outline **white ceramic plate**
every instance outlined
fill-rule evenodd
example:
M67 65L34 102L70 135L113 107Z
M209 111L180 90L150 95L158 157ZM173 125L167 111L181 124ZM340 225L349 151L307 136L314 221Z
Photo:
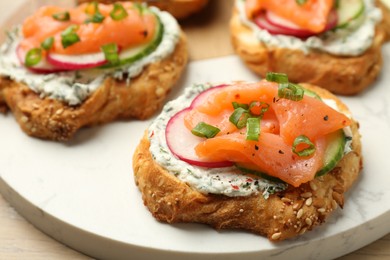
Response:
M275 244L271 243L265 238L242 231L217 231L205 225L191 224L168 225L157 222L144 206L139 192L134 183L131 163L133 151L150 121L136 121L118 122L104 126L81 130L71 142L65 144L39 140L26 136L19 128L12 115L0 115L0 161L0 189L3 195L20 213L37 227L58 240L86 254L100 258L167 259L195 259L199 257L217 259L257 259L271 256L275 259L293 258L332 258L348 253L373 241L389 232L390 204L390 161L387 156L390 145L390 73L390 50L390 44L384 47L385 66L382 74L372 88L356 97L342 98L353 112L355 118L360 121L364 153L364 169L358 182L347 196L344 210L339 210L322 226L299 238ZM170 98L170 100L182 92L182 87L199 82L220 82L232 80L257 80L256 76L247 70L236 56L194 62L190 64L181 82L177 85Z

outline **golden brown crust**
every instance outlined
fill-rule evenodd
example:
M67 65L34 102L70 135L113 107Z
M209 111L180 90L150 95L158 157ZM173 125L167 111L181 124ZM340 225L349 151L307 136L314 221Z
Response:
M383 17L381 25L380 25L385 32L386 32L386 40L389 41L390 39L390 11L389 7L384 4L381 0L377 0L376 2L378 6L379 7L381 8Z
M331 172L297 188L290 187L286 191L272 195L267 200L260 194L243 197L229 197L221 195L206 195L199 192L169 173L154 161L149 150L150 143L146 132L135 152L133 158L133 166L135 181L141 192L144 203L157 220L170 223L187 222L205 223L217 229L244 229L266 236L273 241L279 241L302 234L320 224L339 206L342 207L344 203L344 194L357 178L362 166L360 135L358 131L358 124L354 121L352 125L353 137L353 151L345 156ZM334 96L327 91L319 88L305 85L306 87L316 91L323 97L334 99L343 110L347 111L346 107Z
M187 17L197 12L203 8L208 2L208 0L171 0L169 1L146 1L150 5L153 5L159 8L159 9L167 11L172 14L176 19L182 19ZM117 0L98 0L98 2L109 4L114 3L119 1ZM78 4L88 2L92 2L92 0L77 0ZM118 0L121 1L144 2L145 1L139 0Z
M84 102L79 106L73 107L67 105L60 101L47 98L42 98L23 84L5 79L0 79L0 104L5 101L23 130L29 135L41 138L62 141L70 139L80 127L106 123L118 119L126 119L130 118L145 119L153 115L161 106L165 98L181 74L187 62L187 46L185 37L183 33L174 51L170 56L160 61L148 65L138 77L131 79L130 85L127 85L125 79L121 81L109 78Z
M377 27L373 45L362 55L355 57L335 56L322 52L313 50L306 54L302 51L276 47L267 45L258 41L254 36L251 29L243 25L240 21L237 10L234 10L230 23L230 27L233 47L237 53L243 60L247 66L262 77L265 77L266 73L270 71L287 73L291 82L305 82L320 86L336 94L349 95L357 94L367 88L376 78L381 70L382 64L381 46L386 36L382 26Z

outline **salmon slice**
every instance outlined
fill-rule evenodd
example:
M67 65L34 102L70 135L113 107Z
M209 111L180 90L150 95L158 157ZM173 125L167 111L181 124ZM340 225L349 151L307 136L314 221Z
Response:
M238 132L232 134L219 136L213 138L207 139L199 144L195 149L197 155L201 158L207 157L208 160L213 160L217 161L228 160L240 163L249 163L256 166L267 174L278 178L296 187L313 179L317 171L322 165L322 160L326 146L324 139L318 139L315 143L316 147L316 151L312 157L300 157L293 153L290 146L286 144L280 136L268 133L262 133L258 141L249 141L245 140L245 134Z
M322 32L326 27L327 22L329 14L332 9L334 4L334 0L308 0L300 6L296 0L247 0L245 6L248 17L252 18L258 13L262 10L268 10L273 12L279 16L289 20L303 29L306 29L313 32L318 33Z
M221 111L228 109L232 109L232 102L247 104L253 101L260 100L267 103L271 103L274 97L277 96L278 85L275 82L261 81L261 83L244 84L240 84L223 88L223 91L219 91L215 92L208 96L206 100L196 107L199 111L208 115L217 115L221 113Z
M304 99L298 102L285 99L279 99L271 105L277 117L280 124L280 134L284 141L289 144L292 144L296 137L300 135L305 135L311 140L315 140L322 136L326 135L351 124L351 120L345 115L335 110L319 100L308 96L304 96Z
M206 95L201 97L201 102L196 102L195 106L190 108L188 112L184 117L184 123L187 129L191 130L201 121L217 127L221 130L216 137L204 140L196 146L195 151L200 159L212 162L228 161L245 164L254 165L258 170L280 179L296 187L313 179L316 173L323 165L324 152L327 146L325 136L351 124L351 120L346 116L330 107L320 100L307 96L298 101L294 101L278 97L278 87L276 83L264 81L258 83L233 85L220 88L216 91L209 91ZM229 117L235 111L232 102L248 104L254 101L269 105L268 110L262 114L259 141L252 141L246 140L246 128L239 129L229 121ZM293 152L292 145L295 139L301 135L306 135L315 146L315 152L308 156L299 156ZM305 144L298 144L298 150L304 149ZM259 107L256 108L255 114L259 114Z
M47 38L53 36L54 38L54 44L51 51L55 53L73 55L101 52L101 46L112 43L116 43L121 48L126 48L142 44L152 40L156 31L157 20L153 14L147 13L142 14L136 9L132 3L122 3L128 14L124 19L117 21L113 20L109 15L113 8L113 5L98 4L99 12L106 18L100 23L85 23L89 15L88 4L84 4L72 9L67 9L50 6L42 7L33 15L25 20L23 24L22 30L24 38L20 46L27 51L32 48L37 47ZM63 49L61 33L72 24L77 26L74 32L79 36L80 41L66 48ZM59 21L53 18L54 14L65 12L69 11L70 17L70 21Z

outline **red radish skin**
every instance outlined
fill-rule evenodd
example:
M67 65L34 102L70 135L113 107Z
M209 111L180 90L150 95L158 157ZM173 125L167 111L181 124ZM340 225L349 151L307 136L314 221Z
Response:
M231 85L223 84L222 84L220 85L214 86L202 92L197 96L195 97L190 106L191 108L194 107L198 106L199 104L203 103L204 100L206 96L217 90Z
M64 70L77 70L93 68L103 65L107 63L103 53L99 53L79 55L66 55L60 54L48 53L47 57L47 61L54 66L55 66Z
M307 37L318 35L318 34L301 28L297 25L285 19L278 16L272 12L268 11L257 16L254 20L257 25L262 29L266 30L270 33L274 35L282 34L283 35L294 36L300 38L309 38ZM337 24L338 20L338 16L336 11L332 11L329 16L327 24L325 29L322 33L329 30L333 29Z
M165 135L167 144L172 153L181 160L186 162L192 165L203 167L213 168L217 168L233 166L232 162L225 161L217 162L208 162L200 159L196 154L194 147L204 140L203 138L194 135L184 126L184 117L188 111L192 110L192 106L180 111L170 118L167 124Z
M64 69L59 68L47 62L46 59L42 59L37 65L29 67L25 67L29 70L35 73L42 74L52 73L64 71ZM19 46L17 46L16 51L17 56L20 63L24 65L25 57L27 53Z

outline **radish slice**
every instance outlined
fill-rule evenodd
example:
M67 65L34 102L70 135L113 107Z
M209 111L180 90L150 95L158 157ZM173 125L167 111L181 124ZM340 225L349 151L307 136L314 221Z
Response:
M198 106L198 105L202 104L207 96L215 91L225 87L230 86L226 84L222 84L220 85L214 86L204 91L197 96L195 98L192 102L190 106L191 108L194 107Z
M39 63L35 65L30 67L25 67L29 70L36 73L40 73L44 74L47 73L51 73L63 71L63 69L57 67L47 62L47 60L43 58ZM24 50L19 46L17 46L16 51L17 56L20 63L24 65L25 59L27 52Z
M307 38L318 34L302 28L292 22L281 17L272 12L268 11L264 15L264 12L255 18L255 22L259 27L268 31L272 34L281 34L290 36L294 36L300 38ZM323 32L327 31L334 28L337 24L338 20L338 16L336 11L332 10L329 15L328 19L327 24Z
M60 68L64 70L78 70L83 69L94 68L103 65L108 62L102 52L90 54L72 55L66 55L53 53L49 52L47 56L47 61L56 67Z
M315 33L302 29L298 29L291 27L287 27L289 24L287 26L283 23L284 24L280 25L276 23L270 23L268 19L266 18L267 16L263 14L261 14L254 19L255 23L262 29L266 30L270 33L274 35L283 34L281 35L295 36L299 38L306 38L315 35Z
M193 108L189 107L175 114L168 122L165 134L168 147L175 156L184 161L192 165L211 168L228 167L233 165L233 163L228 161L215 162L211 162L205 161L198 157L195 152L195 147L205 139L194 135L188 130L184 124L184 118L188 111L189 111Z

